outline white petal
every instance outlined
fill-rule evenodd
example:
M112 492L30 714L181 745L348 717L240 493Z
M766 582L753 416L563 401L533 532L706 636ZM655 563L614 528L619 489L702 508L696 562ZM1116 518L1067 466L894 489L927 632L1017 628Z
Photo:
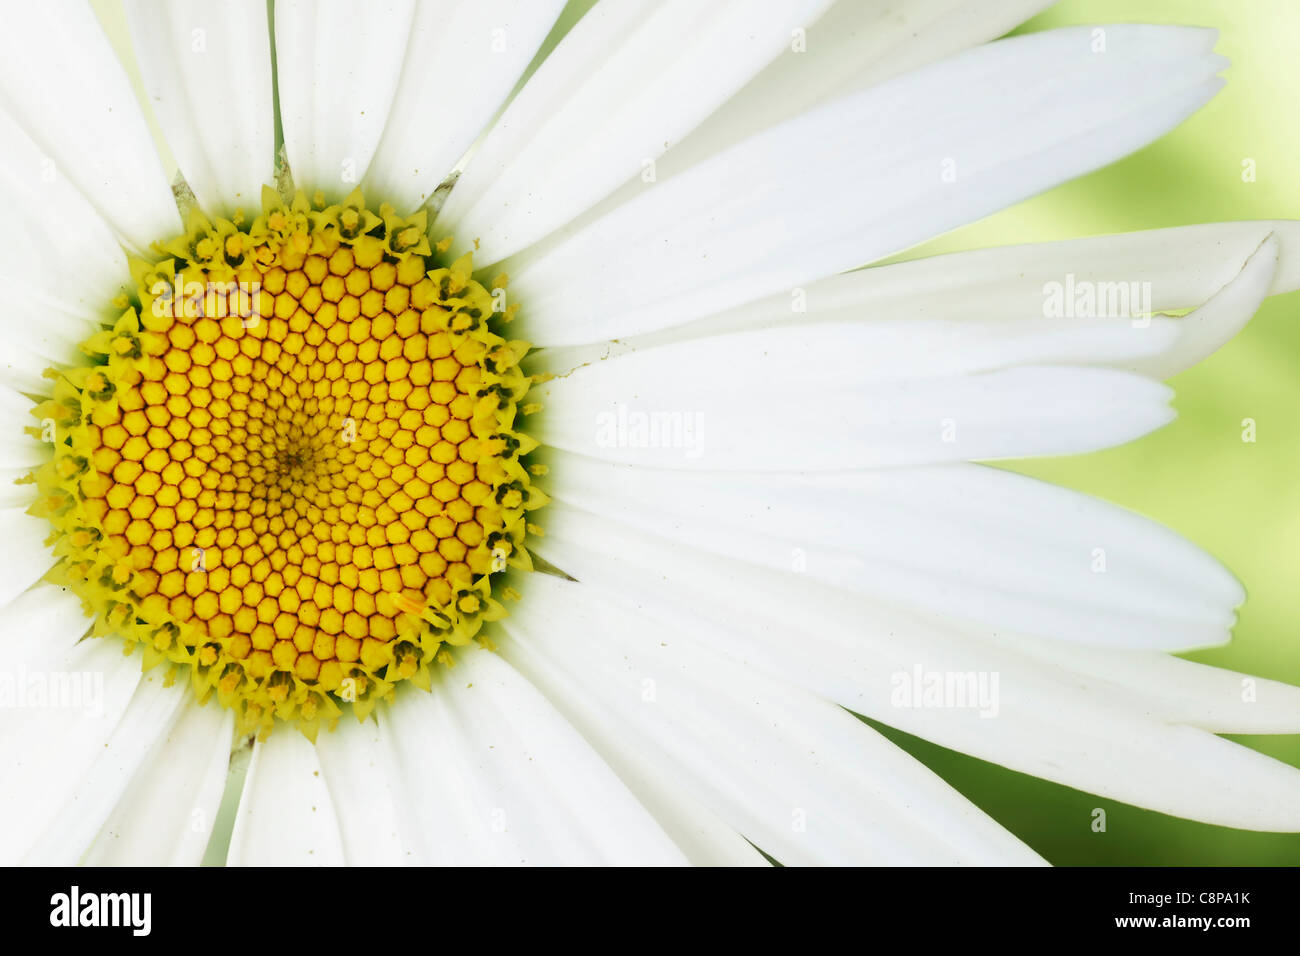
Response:
M1300 830L1300 771L1197 729L1174 722L1191 710L1167 682L1142 689L1073 671L1068 656L1054 664L1056 646L1040 638L1035 656L1015 652L998 627L964 625L940 614L862 598L818 583L804 574L776 571L709 555L596 517L579 524L553 510L546 534L531 545L547 560L587 584L616 591L662 620L665 635L697 627L709 644L762 670L807 687L855 711L952 749L1076 788L1162 812L1221 825L1264 830ZM935 707L902 692L912 686L918 670L920 679L955 680L968 689L966 698ZM986 707L970 685L982 678L993 692ZM1203 706L1201 717L1222 717L1225 707Z
M508 265L514 295L527 305L525 337L539 345L561 345L615 338L681 323L884 257L1124 156L1168 131L1210 98L1223 82L1214 76L1225 61L1209 53L1214 34L1200 29L1107 26L1107 53L1092 53L1090 29L1072 28L988 44L844 98L766 131L649 190L555 246Z
M473 647L456 650L456 667L439 674L431 694L415 691L398 695L392 709L378 711L389 785L403 829L403 844L418 863L460 865L676 864L684 861L679 851L613 772L544 697L506 663L489 652Z
M121 643L98 638L75 643L88 627L78 601L54 586L41 585L27 592L4 608L4 628L0 635L0 689L3 693L0 726L0 758L7 770L0 782L0 849L9 864L21 861L45 834L57 835L61 827L78 828L85 807L66 817L66 803L98 761L112 758L105 752L130 704L141 677L139 657L123 655ZM55 858L31 862L74 863L84 846Z
M126 259L114 233L69 177L50 162L43 150L4 111L0 109L0 140L6 145L0 160L0 203L6 211L11 226L0 235L0 315L4 315L5 333L0 339L0 380L15 387L36 392L48 391L49 383L41 373L53 364L74 362L82 357L76 346L96 330L98 318L111 314L110 302L128 276Z
M984 42L994 40L1050 5L1054 0L915 0L901 5L884 0L838 0L826 14L807 26L800 49L790 48L683 142L668 153L659 171L670 176L760 130L803 113L838 96L854 92Z
M800 574L873 598L1004 630L1084 643L1182 651L1224 643L1244 595L1239 584L1209 555L1158 524L1101 501L1036 480L977 465L809 475L779 474L712 474L616 466L565 455L554 460L548 492L566 507L543 514L549 533L571 538L594 521L608 520L734 560L788 572L797 554Z
M411 212L426 202L497 111L537 51L563 5L562 0L538 0L524 4L503 0L423 0L417 8L395 97L364 183L367 194L394 204L402 212Z
M0 605L6 604L41 578L54 563L53 557L45 542L51 531L50 523L46 519L35 517L19 507L0 507L0 539L6 543L0 551Z
M166 139L200 206L211 215L226 215L241 207L250 214L260 210L261 187L272 182L275 150L270 38L265 0L229 0L216 4L193 0L125 0L127 16L144 86Z
M296 186L309 192L321 188L329 201L337 201L351 191L365 173L385 125L395 93L415 9L415 0L333 0L324 4L313 0L277 0L275 10L276 71L285 148Z
M1162 654L1140 651L1116 652L1112 650L1043 641L1002 633L999 640L1010 648L1069 674L1077 685L1101 689L1122 688L1135 707L1165 722L1186 724L1219 733L1242 734L1300 734L1300 687L1255 677Z
M4 423L5 431L0 433L0 473L8 476L26 472L50 458L50 446L21 431L22 427L38 425L38 420L31 414L34 406L30 399L6 386L0 384L0 422ZM28 486L24 492L28 501L34 497L34 486ZM6 494L10 489L4 488Z
M502 622L510 637L501 651L563 707L584 702L597 719L580 727L619 752L634 751L767 853L786 864L1031 863L1034 854L915 760L841 709L706 648L690 626L667 629L637 597L624 600L598 586L565 582L540 574L529 577L518 613Z
M0 108L22 127L38 147L44 164L31 174L67 178L129 244L142 251L154 240L172 235L180 228L179 216L162 166L135 95L89 4L68 0L46 2L11 4L6 10L5 30L0 35ZM60 237L76 236L75 224L65 224ZM11 141L7 131L3 139L8 151Z
M162 670L158 669L143 676L116 726L95 757L54 800L58 808L54 819L27 853L26 862L45 865L73 865L82 858L146 764L182 710L193 703L190 689L185 683L164 687ZM126 659L138 667L139 656Z
M0 629L0 659L7 665L38 662L70 653L87 633L90 623L78 598L68 589L42 582L5 601L4 607L6 618Z
M802 339L798 328L686 342L585 366L533 389L544 411L528 422L529 433L547 446L612 461L660 467L719 470L833 470L1086 452L1127 442L1171 421L1170 389L1139 376L1103 368L1052 366L1013 367L947 377L894 381L836 375L868 334L862 327L809 326L801 336L810 348L819 343L826 350L807 366L784 352L764 351L766 344L794 344ZM807 383L821 362L832 369L825 384Z
M550 350L540 355L539 367L563 376L579 365L596 363L572 360L581 352L624 374L636 375L640 367L681 368L685 377L704 374L707 368L726 369L725 384L730 390L769 384L779 367L779 381L801 391L834 390L855 383L888 383L952 378L1027 365L1105 365L1129 371L1170 351L1181 342L1181 319L1155 318L1137 325L1127 317L1094 319L1011 317L983 320L942 317L875 315L856 308L832 314L817 312L808 319L787 313L783 321L735 332L675 338L661 346L651 340L661 336L615 343L599 349Z
M1300 289L1300 221L1259 221L1206 224L1075 240L978 249L848 272L673 328L619 341L538 351L539 370L559 372L630 351L742 331L825 322L897 323L917 330L918 342L927 329L969 324L970 330L954 333L964 349L979 332L997 333L998 340L1034 342L1042 332L1063 348L1060 352L1041 351L1036 360L1110 365L1150 373L1182 369L1204 357L1251 315L1246 307L1269 271L1268 296ZM1188 317L1210 334L1186 337L1170 334L1171 321L1150 314L1201 306L1235 283L1238 289L1212 310ZM1124 360L1169 353L1162 369ZM1277 245L1276 254L1259 255L1271 238ZM1141 343L1150 328L1156 331L1157 341Z
M359 722L345 714L334 731L321 733L315 743L323 778L339 811L338 823L345 861L353 866L417 865L423 862L404 841L398 809L403 803L401 789L405 784L400 773L394 771L392 744L388 739L386 727L373 720Z
M187 699L169 726L160 727L153 745L99 833L84 862L89 865L195 866L201 862L217 815L230 763L233 711L212 701L199 707L189 687L178 688Z
M791 43L791 30L817 18L830 0L798 0L791 2L718 0L703 5L695 0L633 0L595 6L562 40L493 127L453 189L438 219L467 247L472 241L480 263L496 262L550 233L641 172L724 102Z
M1180 336L1176 345L1162 354L1137 362L1132 369L1155 378L1167 378L1197 363L1223 346L1239 332L1260 307L1274 282L1280 254L1280 244L1276 236L1270 236L1249 259L1238 276L1203 305L1179 323Z
M1149 284L1150 311L1157 312L1200 306L1237 278L1252 257L1272 235L1280 242L1279 259L1267 294L1276 295L1300 289L1300 220L1263 220L1201 224L1061 241L1004 246L953 253L867 269L808 286L807 306L811 316L850 314L927 318L939 316L970 321L996 320L1011 317L1042 319L1049 286L1072 280L1075 287L1102 290L1135 282ZM756 324L790 317L789 295L752 308ZM726 328L750 326L736 315ZM698 332L712 329L700 322Z
M608 764L690 862L697 866L768 866L768 862L744 837L682 788L675 779L664 774L658 761L624 744L619 727L605 722L598 704L593 702L586 687L565 676L551 672L546 679L545 688L557 707L575 727L582 728L583 736ZM526 666L527 649L511 641L510 646L502 650L503 656L519 666Z
M295 727L281 726L266 739L255 744L238 807L227 859L231 866L322 866L343 865L344 856L337 810L323 775L315 747Z

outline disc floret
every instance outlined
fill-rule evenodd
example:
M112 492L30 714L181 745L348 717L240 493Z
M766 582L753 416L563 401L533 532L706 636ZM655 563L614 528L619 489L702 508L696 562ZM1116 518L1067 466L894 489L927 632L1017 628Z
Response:
M474 277L471 253L444 263L450 240L430 243L424 213L399 218L388 205L369 210L359 190L334 206L299 192L289 201L267 188L261 214L248 224L191 213L185 234L155 247L156 258L131 260L132 285L101 329L84 343L85 363L50 371L51 394L37 406L38 434L53 443L53 457L33 474L39 496L32 510L52 521L56 565L50 577L80 595L99 635L116 635L142 650L145 667L165 665L188 675L198 695L237 709L241 730L268 732L276 718L295 721L310 735L349 705L362 718L402 680L429 688L432 666L504 613L493 586L507 567L528 567L526 514L545 502L522 460L537 444L515 426L530 381L519 366L529 346L499 333L514 311L502 307L504 275L485 285Z

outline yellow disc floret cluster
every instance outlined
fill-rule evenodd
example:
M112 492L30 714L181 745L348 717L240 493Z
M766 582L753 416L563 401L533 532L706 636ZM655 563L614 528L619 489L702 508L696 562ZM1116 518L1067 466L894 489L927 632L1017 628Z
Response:
M518 366L528 347L489 328L510 318L500 277L488 288L473 278L470 255L441 266L447 242L430 247L423 212L403 220L388 207L370 211L358 192L336 206L298 194L290 203L268 188L262 213L250 225L191 214L186 234L158 247L158 261L132 261L133 288L115 321L85 343L86 365L52 370L52 396L35 410L55 456L34 475L40 494L35 510L54 522L55 579L83 597L97 634L118 635L144 650L146 667L165 662L188 669L197 693L237 709L243 731L269 731L275 719L294 720L311 736L349 702L362 717L402 679L429 688L430 666L505 612L491 590L498 571L526 564L526 514L544 502L520 459L537 445L514 427L529 382Z

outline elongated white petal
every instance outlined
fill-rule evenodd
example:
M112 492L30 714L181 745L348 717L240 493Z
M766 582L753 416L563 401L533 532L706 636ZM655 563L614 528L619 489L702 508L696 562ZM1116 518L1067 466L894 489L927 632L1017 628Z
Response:
M841 709L708 649L691 627L668 629L634 599L622 600L597 585L571 583L536 574L527 581L526 602L503 625L510 638L500 651L565 708L573 702L591 709L574 711L582 729L609 748L611 761L633 751L764 850L785 863L1030 863L1035 855L937 777Z
M78 601L65 591L50 585L39 585L6 605L0 645L0 754L7 771L0 780L0 850L6 862L74 863L86 846L65 846L55 857L29 859L29 853L43 839L58 836L62 828L78 829L84 816L102 822L110 807L91 806L95 796L79 789L96 766L116 759L112 743L141 681L140 658L123 656L121 643L95 638L76 643L88 626Z
M1281 245L1276 237L1270 235L1252 255L1238 276L1203 305L1179 323L1180 336L1175 346L1165 352L1137 362L1132 369L1155 378L1167 378L1195 364L1224 345L1240 331L1259 308L1268 295L1276 275Z
M185 698L171 723L158 727L155 739L83 861L89 865L195 866L201 862L215 822L229 766L234 712L211 701L200 707L187 686L173 689Z
M411 212L423 205L495 114L535 54L564 4L559 0L540 0L523 4L503 0L421 0L415 14L397 88L386 123L364 181L367 194L396 205L401 213Z
M527 304L527 338L540 345L561 345L615 338L682 323L881 258L1107 163L1159 137L1208 100L1223 83L1215 75L1225 61L1209 53L1214 33L1184 28L1107 26L1107 51L1098 55L1090 30L1073 28L1005 40L972 50L839 100L753 137L630 201L562 242L511 266L512 292Z
M6 543L0 551L0 606L10 601L42 577L53 564L53 556L44 543L50 532L49 521L26 513L23 507L0 507L0 539Z
M185 706L193 703L189 688L183 683L166 688L161 670L144 675L111 734L95 757L67 787L54 798L58 808L52 821L27 852L26 863L73 865L82 858L129 789L133 778L139 774ZM139 657L127 659L138 668Z
M373 720L362 723L348 716L343 718L334 732L318 736L316 747L324 781L339 809L338 822L344 858L349 865L373 866L419 865L424 862L404 839L399 811L404 783L400 774L393 772L392 744L384 726Z
M67 589L41 582L7 599L3 606L7 615L13 613L12 626L0 626L0 639L5 665L45 661L48 657L69 654L86 634L90 626L79 599Z
M379 711L379 740L385 744L378 752L402 829L403 846L417 862L459 865L678 864L684 857L614 773L544 697L506 663L489 652L471 647L457 650L455 668L440 674L430 695L417 691L398 695L393 708Z
M1277 267L1268 290L1270 296L1300 289L1300 220L1263 220L1200 224L1070 240L995 247L948 254L862 270L808 286L806 305L810 316L871 315L920 318L940 316L971 321L997 320L1010 317L1043 318L1051 297L1059 294L1068 318L1089 319L1088 311L1070 308L1088 289L1108 302L1109 314L1123 315L1138 311L1132 306L1149 294L1148 311L1157 312L1200 306L1233 281L1271 235L1279 241ZM736 328L773 321L790 313L790 296L752 306L747 321L735 314L719 328ZM692 327L700 333L713 331L709 322Z
M661 367L684 368L689 378L703 375L708 367L727 370L722 379L728 389L770 390L773 381L791 384L791 391L835 390L848 384L907 382L952 378L1027 365L1104 365L1130 371L1174 349L1181 341L1182 319L1154 318L1137 326L1128 318L1079 319L1018 317L972 321L959 318L874 316L858 309L833 315L819 314L805 322L800 314L765 327L673 341L661 346L617 343L595 353L617 373L637 375L640 368L661 363ZM572 362L577 351L559 350L544 357L538 366L563 374L586 362ZM707 380L698 384L707 387L716 384ZM594 379L595 371L582 377Z
M25 287L33 302L42 300L57 310L50 321L59 325L62 318L85 320L104 314L108 301L127 277L126 261L110 227L74 182L57 167L49 165L40 145L10 116L0 111L0 126L6 147L0 160L0 192L8 215L13 218L2 239L4 256L0 271L7 287ZM17 326L18 314L6 314L7 321ZM23 330L16 326L9 336L21 335ZM69 281L69 271L75 269L76 281Z
M616 466L566 455L556 460L550 494L572 508L734 560L788 572L797 554L800 574L864 595L1009 631L1092 644L1184 650L1227 642L1234 607L1245 598L1239 585L1212 557L1158 524L1098 500L1028 478L976 465L821 474L715 474ZM570 520L585 528L588 521L566 509L547 515L551 523Z
M28 172L48 184L66 178L128 244L142 251L155 239L173 234L179 227L178 213L158 155L135 95L89 4L68 0L52 0L48 2L11 4L5 11L5 28L0 35L0 110L28 134L41 154L41 165ZM65 222L63 237L76 236L76 226ZM12 142L8 129L3 137L7 154ZM57 209L46 210L53 224Z
M238 207L251 214L260 209L261 186L273 182L274 150L274 107L272 98L271 43L265 0L231 0L216 4L193 0L125 0L126 11L144 86L169 146L201 207L210 214L232 214Z
M323 775L315 746L293 727L280 727L278 732L255 744L237 811L226 862L235 866L322 866L341 865L345 862L338 813Z
M711 645L766 672L799 683L851 709L947 747L1073 787L1167 813L1221 825L1264 830L1300 829L1300 771L1177 721L1195 715L1197 723L1240 718L1240 710L1219 704L1194 715L1168 679L1145 688L1099 676L1097 667L1075 671L1064 653L1058 665L1051 641L1038 637L1036 654L1017 652L998 626L970 626L924 608L913 610L888 601L868 600L819 583L796 571L780 572L714 556L598 517L580 523L553 504L547 534L533 544L545 559L587 584L611 588L662 620L666 635L697 627ZM1277 711L1289 702L1273 702L1273 717L1250 724L1279 723ZM1116 650L1115 668L1133 652Z
M1178 371L1203 358L1250 316L1249 301L1269 270L1268 296L1300 289L1300 221L1249 221L1207 224L1073 240L973 250L849 272L673 328L612 342L543 350L538 369L560 372L631 351L736 332L824 322L895 323L916 329L917 341L939 342L932 332L959 323L972 328L949 333L966 349L974 339L1008 349L1013 342L1034 342L1041 332L1063 347L1058 360L1107 365L1149 373ZM1170 321L1151 314L1201 306L1234 284L1236 288L1218 307L1186 318L1209 334L1188 338L1169 334ZM1135 360L1162 355L1163 369ZM1043 351L1034 360L1052 361L1053 352ZM1272 236L1277 254L1264 249ZM1157 339L1142 342L1152 328Z
M96 319L112 313L109 304L128 276L125 257L112 230L69 177L7 112L0 108L0 140L6 145L0 159L0 203L6 211L9 226L0 237L0 309L6 333L0 337L0 381L18 388L38 392L49 388L41 373L53 364L72 362L80 356L76 346L96 329Z
M1066 675L1077 685L1096 689L1099 694L1120 687L1135 705L1162 721L1185 724L1218 733L1247 734L1300 734L1300 687L1160 654L1137 650L1120 653L1107 649L1042 641L1002 632L999 640L1015 651L1038 660Z
M32 415L33 404L30 399L6 386L0 384L0 421L6 422L7 430L0 435L0 474L16 477L49 459L50 446L21 431L24 426L40 424ZM34 496L34 486L28 486L25 490L28 501ZM2 493L8 493L10 489L4 488Z
M438 219L484 262L498 261L550 233L628 180L642 175L661 155L725 101L790 44L792 30L815 20L830 1L720 0L705 4L690 0L633 0L595 6L563 39L492 128L453 190Z
M576 727L581 728L584 737L596 750L692 865L703 866L739 866L760 867L769 865L762 855L739 833L680 786L676 780L663 774L661 766L655 759L624 745L620 728L605 723L598 705L593 702L586 687L570 678L552 674L544 686L557 708ZM513 645L503 653L507 659L519 663L525 651Z
M323 3L312 0L277 0L275 7L276 63L280 112L286 151L296 186L310 193L320 188L329 201L338 201L353 189L364 175L389 115L402 66L415 9L415 0L333 0Z
M797 328L781 336L756 333L683 343L589 365L534 389L545 411L527 424L531 434L548 446L606 460L661 467L718 470L830 470L1085 452L1124 443L1170 422L1169 388L1139 376L1109 369L1056 366L1016 367L914 381L874 380L830 373L824 383L806 384L820 370L781 352L764 351L760 343L797 340ZM841 369L859 330L813 326L806 330L807 343L820 342L829 350L815 360ZM826 357L838 349L842 358Z
M337 804L344 809L339 820L348 863L354 865L416 865L443 862L488 862L477 858L485 838L481 808L457 804L452 798L463 785L459 770L452 770L450 761L441 768L427 767L416 744L404 744L402 738L429 722L428 734L452 733L435 705L417 700L401 704L396 713L363 723L344 719L334 733L318 737L317 747L324 775ZM633 813L636 828L650 830L657 843L656 825L662 827L693 865L768 865L751 845L646 765L633 758L613 768L654 818L652 823L640 813ZM608 862L632 862L610 846L604 857ZM621 791L604 770L596 771L595 780ZM562 764L547 767L548 776L564 777ZM438 740L437 752L453 749L453 741ZM348 807L365 807L365 813L346 812ZM461 668L450 675L465 682ZM569 740L572 731L564 729L560 736ZM536 837L527 836L526 842L536 845ZM435 693L450 690L440 684ZM618 802L627 803L620 791Z
M903 6L887 0L838 0L821 18L804 24L801 33L790 38L789 48L685 141L668 152L659 168L668 177L756 132L807 111L838 96L854 92L984 42L994 40L1047 7L1054 0L911 0Z

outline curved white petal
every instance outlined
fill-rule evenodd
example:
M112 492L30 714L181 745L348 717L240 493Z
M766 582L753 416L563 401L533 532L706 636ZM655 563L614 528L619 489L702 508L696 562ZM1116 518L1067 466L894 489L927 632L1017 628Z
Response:
M90 623L78 598L68 589L42 582L6 599L3 606L7 618L0 625L0 658L7 667L69 654L88 632Z
M227 858L228 866L339 866L345 862L338 813L323 775L315 746L292 726L279 726L268 738L255 744L237 811Z
M41 165L29 173L51 183L63 178L72 183L126 243L142 251L154 240L175 234L180 224L176 206L149 131L126 74L114 54L89 4L70 0L52 0L48 2L11 4L5 10L5 28L0 35L0 110L26 132L41 153ZM10 131L4 131L6 153L11 147ZM63 235L76 230L65 222Z
M339 823L349 865L408 865L487 862L493 852L483 849L482 812L454 801L462 786L459 769L424 767L419 748L422 735L412 728L430 724L428 733L450 733L437 706L417 700L400 705L399 713L360 723L345 718L333 733L321 735L316 742L323 773L341 813ZM661 826L692 863L700 865L768 865L750 844L655 773L653 767L624 763L614 769L654 818L650 823L641 812L631 811L634 829L651 831L653 842L659 842L656 826ZM627 805L622 789L603 769L594 772L595 780L618 791L617 802ZM610 847L605 857L608 862L630 862L630 858ZM547 773L563 778L563 763L552 763ZM463 667L447 676L464 681ZM449 682L443 681L435 692L450 692ZM450 748L449 740L438 741L438 752ZM570 739L573 731L562 729L561 739ZM349 807L365 807L364 813L346 811ZM517 801L533 789L510 798Z
M605 340L675 325L884 257L1119 158L1162 135L1207 101L1223 83L1215 75L1225 61L1209 52L1215 35L1210 31L1125 25L1105 27L1106 53L1096 54L1088 28L1073 28L1014 38L977 48L842 99L768 130L655 187L564 240L508 266L514 295L527 305L525 337L542 346Z
M7 113L0 109L0 140L5 144L0 160L0 203L6 211L9 226L0 237L0 310L6 330L0 338L0 381L18 388L39 392L50 388L42 373L53 364L73 362L81 356L76 346L96 329L99 317L112 314L110 303L128 277L126 259L114 233L68 175Z
M629 0L613 4L597 4L562 40L491 129L448 198L438 220L484 263L498 261L550 233L628 180L637 177L790 44L792 30L813 21L829 4L829 0L713 0Z
M83 781L98 768L108 768L120 753L112 743L125 720L141 680L140 658L123 654L120 642L92 638L76 643L89 626L78 601L60 588L40 584L6 605L0 636L0 755L7 772L0 778L0 850L7 862L74 863L86 846L63 844L56 854L29 859L29 853L44 839L58 840L64 828L79 831L86 819L99 825L112 807L99 804L95 793L82 790ZM119 739L119 745L130 747L130 742Z
M677 848L613 772L543 696L505 662L488 651L471 646L455 651L456 666L438 675L432 694L415 691L398 695L393 707L379 710L378 755L402 830L403 845L418 863L464 865L677 864L685 861Z
M964 624L945 615L854 595L822 584L794 569L782 572L716 556L601 518L574 519L573 509L552 505L546 534L531 544L545 559L587 584L616 591L662 621L665 635L697 627L711 645L763 671L800 684L851 709L941 745L1056 782L1162 812L1225 826L1264 830L1300 830L1300 771L1178 721L1287 725L1280 713L1293 702L1284 693L1264 686L1272 714L1256 721L1222 700L1187 703L1169 673L1147 687L1108 678L1097 665L1075 667L1064 644L1006 633L1004 627ZM953 698L927 702L921 688L930 680L954 683ZM1122 668L1133 651L1113 651L1111 669ZM1017 643L1036 642L1035 654L1025 654ZM981 698L979 680L992 695Z
M1251 256L1238 276L1203 305L1180 321L1178 342L1170 350L1135 363L1133 370L1157 379L1169 377L1197 363L1230 341L1246 324L1262 304L1275 280L1280 253L1280 242L1271 234Z
M0 539L6 543L0 551L0 605L7 603L40 579L54 563L53 557L45 542L51 530L49 521L26 513L25 509L17 507L2 507L0 511Z
M187 705L193 704L190 688L185 683L165 687L162 668L144 675L112 732L96 755L64 789L52 798L58 809L53 820L28 851L26 859L28 863L71 865L79 862L128 792L132 783L156 750L159 742ZM140 659L136 656L125 659L138 668Z
M344 858L349 865L376 866L418 865L423 862L403 838L399 808L403 803L401 789L405 784L400 773L393 773L392 747L384 727L373 720L359 722L345 714L334 731L317 735L316 748L323 778L339 810L338 823Z
M272 182L275 156L270 37L265 0L227 0L217 4L193 0L125 0L127 16L144 86L165 137L200 206L211 215L229 215L240 207L250 214L260 210L261 187Z
M438 676L433 694L412 690L378 711L376 720L357 725L349 715L335 733L322 734L314 748L298 734L275 733L255 751L231 848L231 863L280 863L319 857L326 846L329 861L371 865L643 863L680 863L678 851L620 781L533 688L487 650L459 649L456 667Z
M555 459L548 491L563 507L538 518L566 537L565 521L586 529L584 513L732 560L801 575L878 600L1010 631L1081 643L1181 651L1225 643L1244 593L1232 576L1208 554L1157 523L1079 493L1011 473L971 465L808 475L735 473L726 475L617 466L566 455Z
M792 39L789 49L664 158L659 170L669 177L756 132L807 111L838 96L854 92L984 42L994 40L1050 5L1054 0L912 0L903 5L889 0L838 0L822 17L806 25L803 34Z
M1272 296L1300 289L1300 220L1263 220L1208 223L1060 241L1002 246L952 253L857 271L807 286L807 306L810 316L851 314L925 318L938 316L982 322L1010 317L1041 318L1048 298L1071 279L1076 290L1087 288L1102 292L1134 282L1148 283L1152 313L1200 306L1232 282L1271 235L1279 241L1278 263L1267 293ZM788 297L749 307L759 325L790 313ZM711 331L713 319L690 326L698 332ZM725 328L748 327L736 314Z
M21 431L26 426L36 426L40 423L32 414L33 404L30 399L7 386L0 384L0 422L4 422L4 431L0 433L0 475L17 477L50 458L50 446ZM28 500L34 496L34 485L25 489ZM10 489L5 487L1 493L6 497Z
M706 647L693 626L667 627L639 597L617 595L591 583L568 583L546 575L532 575L518 612L501 623L509 637L500 651L564 708L571 709L583 732L604 743L613 762L632 751L778 861L789 864L1032 863L1034 854L924 767L843 710Z
M415 0L333 0L324 3L313 0L277 0L275 7L276 76L285 148L296 186L310 193L320 188L331 203L347 195L364 176L385 125L393 101L415 11Z
M523 4L502 0L421 0L417 7L391 109L363 183L367 193L377 200L391 202L404 214L423 205L499 109L547 35L564 3L559 0L537 0Z
M1129 649L1117 654L1114 650L1044 641L1003 632L999 641L1013 650L1072 676L1073 682L1101 693L1121 688L1124 696L1143 712L1166 722L1185 724L1218 733L1243 734L1300 734L1300 687L1147 651Z
M971 328L951 331L965 348L972 338L998 344L1039 341L1040 334L1063 346L1058 358L1081 364L1107 364L1126 370L1138 370L1137 357L1179 353L1165 371L1179 370L1202 358L1250 316L1249 301L1269 271L1268 296L1300 289L1300 220L1211 223L1090 238L971 250L854 271L824 279L673 328L612 342L543 350L534 354L537 370L560 372L630 351L737 332L823 322L911 323L920 341L935 342L929 329L961 324ZM1169 334L1173 321L1150 314L1203 306L1233 284L1237 289L1211 312L1188 317L1210 334L1187 339ZM1277 252L1259 256L1271 237ZM1052 351L1042 351L1036 361L1051 361ZM1156 340L1142 342L1154 328ZM1143 364L1148 375L1161 371Z
M158 727L155 739L83 861L89 865L195 866L201 862L213 828L228 773L233 727L233 711L212 701L199 707L188 685L177 689L185 698L171 722Z
M722 339L693 341L596 363L539 385L531 393L544 409L527 423L528 432L547 446L605 460L658 467L717 470L835 470L1076 453L1122 444L1166 424L1173 419L1169 388L1139 376L1110 369L1063 366L1027 366L917 380L857 380L839 375L827 384L808 383L819 369L759 347L759 342L793 343L799 330L786 334L744 333ZM813 327L806 330L808 343L819 342L828 350L815 361L831 363L829 350L851 351L860 329Z

